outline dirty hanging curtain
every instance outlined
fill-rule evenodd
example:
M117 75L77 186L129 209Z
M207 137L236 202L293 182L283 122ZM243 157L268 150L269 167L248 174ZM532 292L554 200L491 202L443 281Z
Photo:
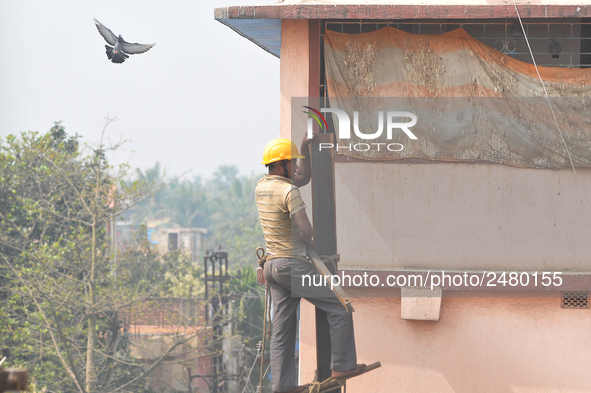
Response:
M449 162L476 161L499 163L524 167L558 169L570 166L568 157L534 66L509 57L479 42L461 29L438 35L411 34L389 27L374 32L354 35L326 31L324 51L328 93L331 107L345 110L351 121L350 139L337 138L340 146L364 142L401 144L404 148L396 153L383 148L339 149L338 154L366 160L394 160L412 158ZM559 67L538 67L551 99L559 125L576 166L591 167L591 69L571 69ZM385 115L390 110L413 112L417 117L417 123L411 129L418 139L412 140L403 132L394 132L388 140L386 126L376 139L368 140L358 135L376 134L380 110ZM354 111L358 112L358 133L354 132ZM332 117L337 130L337 116Z

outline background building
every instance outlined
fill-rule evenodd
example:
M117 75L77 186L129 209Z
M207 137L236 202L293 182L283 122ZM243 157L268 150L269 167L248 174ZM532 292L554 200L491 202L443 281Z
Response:
M207 232L207 230L202 228L162 228L157 230L158 246L158 250L162 255L173 250L180 250L187 251L190 255L193 261L200 261L203 257L203 237Z

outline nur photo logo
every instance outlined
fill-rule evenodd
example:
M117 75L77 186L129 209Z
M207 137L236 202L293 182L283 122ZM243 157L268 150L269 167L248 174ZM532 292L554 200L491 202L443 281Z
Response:
M360 118L359 111L353 111L353 131L357 138L362 140L373 141L381 137L385 128L386 132L386 140L391 141L395 132L403 131L412 141L418 139L414 133L409 129L417 123L417 118L415 114L411 112L397 111L377 111L378 127L376 131L371 133L365 133L360 130ZM308 118L307 125L308 138L313 138L313 130L314 120L317 122L321 130L328 131L328 124L322 113L333 113L338 121L338 125L335 131L337 139L341 142L346 142L347 139L351 139L351 120L348 114L343 110L335 108L321 108L320 111L307 106L302 106L310 111L302 111L313 118ZM377 142L362 142L345 144L319 143L319 149L353 150L362 152L372 150L380 151L380 149L395 152L402 151L404 147L401 143L393 142L391 143Z

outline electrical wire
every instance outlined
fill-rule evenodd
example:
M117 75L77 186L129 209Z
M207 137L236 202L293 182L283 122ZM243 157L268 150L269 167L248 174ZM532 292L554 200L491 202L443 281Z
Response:
M246 383L242 393L245 393L246 390L250 384L250 377L253 370L255 366L256 365L260 355L260 346L257 346L257 353L255 359L251 368L246 379L247 383Z
M264 376L266 376L268 371L269 371L270 365L270 363L265 371Z
M562 141L565 148L573 171L578 185L585 199L591 212L591 203L581 184L573 162L571 154L557 120L553 106L551 102L544 82L541 76L532 51L519 11L515 0L513 2L524 36L529 51L538 77L541 82L546 98L550 107L551 111L556 127L558 130Z

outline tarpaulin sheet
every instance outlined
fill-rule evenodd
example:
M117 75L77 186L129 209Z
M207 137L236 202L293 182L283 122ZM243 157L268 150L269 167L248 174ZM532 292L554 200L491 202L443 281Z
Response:
M338 153L365 160L392 160L410 158L443 161L485 161L527 167L558 169L571 166L535 67L507 56L483 44L461 29L442 34L430 35L412 34L388 27L373 32L353 35L326 31L324 51L330 107L345 110L351 121L350 139L336 133L340 145L362 142L399 143L405 147L397 153L385 149L339 149ZM539 67L539 73L545 83L559 125L576 166L591 167L591 69L552 67ZM389 140L385 127L379 137L368 141L364 136L378 131L379 111L383 112L385 124L387 111L409 111L417 116L417 123L410 129L418 139L410 139L405 132L392 132ZM358 133L354 131L354 111L358 111ZM333 114L334 125L338 129L338 118Z

